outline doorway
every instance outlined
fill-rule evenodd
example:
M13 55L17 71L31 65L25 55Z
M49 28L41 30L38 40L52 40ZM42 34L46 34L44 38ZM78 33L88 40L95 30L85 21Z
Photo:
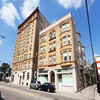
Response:
M54 85L55 85L55 75L54 71L52 71L50 72L51 80L51 84Z

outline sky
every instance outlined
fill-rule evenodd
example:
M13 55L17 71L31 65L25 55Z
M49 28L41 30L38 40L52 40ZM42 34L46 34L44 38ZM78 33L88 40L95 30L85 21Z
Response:
M79 33L80 31L81 35L81 38L82 42L85 47L86 58L90 61L92 62L92 57L90 45L90 41L88 27L86 12L85 5L85 0L0 0L0 35L1 35L5 36L5 40L0 37L0 61L6 62L10 64L10 61L12 65L13 60L15 45L17 36L18 28L17 30L18 25L22 23L34 10L38 5L39 9L41 12L49 22L51 24L56 21L70 12L71 12L75 21L76 26ZM88 2L91 28L93 44L95 56L96 56L100 55L100 10L100 0L87 0Z

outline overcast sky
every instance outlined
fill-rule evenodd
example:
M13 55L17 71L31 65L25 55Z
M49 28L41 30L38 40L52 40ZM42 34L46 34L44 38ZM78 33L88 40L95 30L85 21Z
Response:
M92 62L92 58L91 54L90 43L88 32L88 26L86 16L85 4L84 1L86 0L0 0L0 34L4 35L7 38L3 39L0 36L0 61L7 62L9 63L9 61L12 62L13 58L15 45L16 41L17 33L18 30L17 29L18 25L24 21L32 12L37 6L38 6L41 12L51 24L56 21L60 18L71 12L74 18L78 31L79 32L81 33L81 39L84 46L85 46L86 58ZM94 51L96 56L100 54L100 0L88 0L90 18L91 26L93 41Z

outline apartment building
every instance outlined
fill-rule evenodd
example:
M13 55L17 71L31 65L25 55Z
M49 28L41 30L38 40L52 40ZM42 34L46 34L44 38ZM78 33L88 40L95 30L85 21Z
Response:
M85 61L85 48L82 44L81 39L80 40L81 36L79 32L78 32L74 21L71 13L68 14L46 28L40 32L39 37L38 62L37 76L39 81L42 83L46 82L50 82L50 83L55 85L56 89L63 92L71 92L69 93L75 92L81 88L84 88L86 85L84 68L86 64Z
M18 85L29 86L31 82L35 77L36 79L36 73L35 73L37 69L37 64L38 48L39 32L48 26L49 24L47 20L45 18L41 13L37 7L30 16L26 19L25 20L23 23L18 26L18 31L17 36L15 49L14 54L12 67L11 82L14 84Z

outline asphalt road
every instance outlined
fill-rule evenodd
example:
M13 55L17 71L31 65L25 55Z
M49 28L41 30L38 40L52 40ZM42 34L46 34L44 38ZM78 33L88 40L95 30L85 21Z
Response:
M9 85L1 83L0 84L0 90L1 100L77 100L75 99L64 97L60 95L56 95L56 93L51 93L35 90L31 90L27 88L15 86L13 85Z

